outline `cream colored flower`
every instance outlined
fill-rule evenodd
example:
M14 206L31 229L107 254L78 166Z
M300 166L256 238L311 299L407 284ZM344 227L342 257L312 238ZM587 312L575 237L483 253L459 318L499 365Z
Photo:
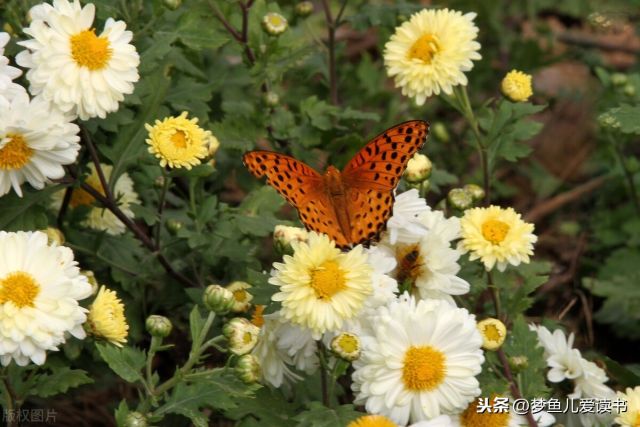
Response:
M52 5L45 3L35 6L30 13L32 20L29 27L23 31L33 38L17 43L27 48L15 57L18 64L29 69L26 76L30 83L30 91L35 95L41 95L48 101L52 101L60 110L79 116L82 121L96 116L104 119L107 113L116 111L125 94L133 93L133 85L139 78L137 68L139 64L139 56L134 46L130 43L133 36L132 32L126 30L126 24L122 21L115 21L111 18L107 19L103 32L98 35L94 26L95 5L90 3L81 8L80 1L54 0Z
M467 84L466 72L473 68L472 60L478 60L482 58L478 51L481 45L476 41L478 30L474 23L475 13L464 13L446 9L425 9L416 13L406 22L397 28L395 33L385 45L384 60L388 75L394 78L396 87L401 87L403 95L414 98L418 105L422 105L428 97L442 93L451 94L454 86Z
M233 293L234 304L231 310L236 313L245 312L250 308L253 297L251 293L247 290L253 286L245 282L239 281L235 281L225 288Z
M85 276L81 275L72 251L67 247L48 244L47 236L40 232L8 232L0 231L0 361L5 367L13 360L22 367L31 361L41 366L45 361L47 351L56 351L60 344L64 343L68 333L79 339L85 338L85 332L82 326L86 319L86 310L77 303L91 294L91 288Z
M19 93L26 94L25 89L12 81L23 73L18 69L9 65L9 62L8 58L4 56L4 48L10 39L9 34L0 31L0 98L4 98L6 103L7 102Z
M250 352L255 346L258 340L258 336L260 332L260 328L256 326L246 319L237 317L230 320L223 328L223 334L229 339L229 349L233 354L241 356Z
M640 421L640 386L636 386L635 388L626 388L625 392L617 392L617 397L627 403L626 411L618 413L614 421L623 427L635 427L639 425Z
M180 168L184 167L189 170L195 165L199 165L212 149L214 153L217 149L213 136L210 131L206 131L198 126L198 118L187 119L187 112L182 112L180 116L174 117L168 117L161 121L157 119L153 126L144 124L150 135L146 141L149 146L148 151L159 159L161 167Z
M380 307L375 316L370 317L373 333L361 336L363 348L360 358L354 362L353 387L356 396L355 404L364 404L367 412L386 416L400 425L434 418L442 414L460 412L480 393L479 383L475 376L480 373L484 357L481 349L482 339L476 327L475 319L467 310L455 307L443 301L433 300L417 300L404 296L385 307Z
M88 324L91 334L97 337L105 339L119 347L126 343L129 328L124 313L124 305L117 295L115 291L108 289L102 285L99 291L89 310L88 320Z
M274 12L269 12L263 17L262 24L263 28L268 34L273 36L277 36L283 33L288 27L288 23L285 17L278 13Z
M308 243L293 243L294 256L284 255L284 263L274 263L275 274L268 282L280 287L280 291L272 296L272 300L282 302L281 314L284 318L294 323L312 330L315 338L319 339L322 334L328 331L336 331L341 327L344 321L355 317L363 306L366 298L372 293L371 268L367 262L367 256L360 245L343 254L327 236L310 232Z
M92 229L105 231L111 235L119 235L124 233L126 228L123 222L107 209L100 207L94 197L83 189L78 188L73 191L69 205L72 209L80 206L89 207L89 211L86 218L83 220L82 225ZM113 190L114 197L116 198L119 207L126 216L130 218L134 218L134 214L131 209L131 205L140 203L138 196L134 189L132 180L127 173L123 173L116 181ZM94 165L90 162L89 166L90 174L85 180L85 182L104 196L104 192ZM51 206L54 210L59 210L64 196L64 190L53 194ZM102 164L101 167L107 181L109 181L113 168L111 165Z
M432 170L432 164L429 158L425 155L417 153L407 162L407 167L404 173L404 176L407 181L411 183L417 183L422 182L429 178L431 174Z
M470 252L470 260L481 259L487 271L497 265L498 270L505 271L507 264L516 266L522 263L529 263L529 258L533 253L533 245L537 240L537 236L533 235L534 225L523 221L520 215L511 208L504 209L497 206L490 206L486 208L474 208L466 210L460 222L461 228L462 241L458 243L458 248L464 252Z
M478 322L477 326L483 339L483 348L487 350L497 350L505 341L507 333L506 326L500 320L493 318L488 318Z
M516 70L512 70L504 77L501 83L501 89L504 95L513 101L518 102L523 102L533 95L532 84L532 76Z

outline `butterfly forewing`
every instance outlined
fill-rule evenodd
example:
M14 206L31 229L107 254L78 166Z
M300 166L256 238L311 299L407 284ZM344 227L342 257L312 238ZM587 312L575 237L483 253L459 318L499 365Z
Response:
M354 244L364 243L373 240L377 240L378 236L384 229L387 221L391 214L394 201L393 191L380 191L373 189L350 188L347 191L349 203L348 208L351 221L351 241Z

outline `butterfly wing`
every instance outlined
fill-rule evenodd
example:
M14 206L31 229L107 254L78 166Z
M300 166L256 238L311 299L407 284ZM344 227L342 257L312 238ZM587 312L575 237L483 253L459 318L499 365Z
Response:
M347 239L340 229L333 204L326 191L322 177L314 169L290 156L268 151L253 151L246 153L243 157L244 164L253 175L259 178L266 176L268 184L276 190L294 207L298 210L299 218L307 229L326 234L335 241L338 246L343 247L348 245Z
M351 221L351 241L356 244L376 239L385 226L392 213L394 198L393 192L399 181L411 157L422 148L428 135L429 125L423 121L409 121L390 128L373 139L354 156L342 172L342 177L347 193L347 207Z

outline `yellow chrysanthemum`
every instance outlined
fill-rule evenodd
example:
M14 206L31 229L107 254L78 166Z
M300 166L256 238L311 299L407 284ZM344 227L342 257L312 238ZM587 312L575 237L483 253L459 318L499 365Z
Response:
M500 320L493 318L488 318L478 322L477 326L483 339L483 348L487 350L496 350L504 343L507 333L506 326Z
M284 263L274 263L275 275L270 279L270 283L280 287L280 292L273 295L272 300L282 302L281 316L292 322L311 329L316 340L325 332L338 330L345 320L355 317L362 307L366 298L372 291L371 275L372 270L367 261L367 257L361 246L357 246L347 253L342 253L327 236L310 232L308 242L293 242L294 256L284 256Z
M91 333L96 336L108 340L113 344L120 347L126 342L129 327L124 314L124 305L115 292L102 286L90 308L88 318L88 323Z
M533 254L533 245L537 240L537 236L533 235L534 225L523 221L520 215L511 208L503 209L497 206L492 206L485 208L475 208L466 210L460 222L462 239L457 247L464 252L470 252L470 260L480 259L484 264L487 272L497 265L498 270L504 271L508 264L516 265L529 262L529 256Z
M508 98L515 102L523 102L533 95L532 84L532 76L516 70L511 70L504 78L501 83L501 89L503 94Z
M635 427L640 425L640 386L636 386L635 388L627 388L625 393L617 392L617 398L626 401L627 405L626 411L619 413L615 420L616 423L623 427Z
M418 105L422 105L428 97L441 92L451 94L454 86L467 84L465 73L473 68L472 60L478 60L482 58L478 51L481 46L476 40L478 29L474 23L475 13L464 13L447 9L433 10L425 9L413 15L410 20L400 25L385 47L384 58L388 75L395 78L396 87L402 87L402 94L414 98Z
M160 160L160 165L172 168L182 168L191 169L191 167L200 164L202 159L208 155L210 146L214 145L212 133L199 127L197 118L187 119L187 112L183 112L179 117L168 117L161 121L157 119L153 126L144 124L150 136L146 141L149 146L148 150Z
M361 417L360 417L350 423L349 423L347 427L397 427L397 425L387 417L380 415L366 415Z

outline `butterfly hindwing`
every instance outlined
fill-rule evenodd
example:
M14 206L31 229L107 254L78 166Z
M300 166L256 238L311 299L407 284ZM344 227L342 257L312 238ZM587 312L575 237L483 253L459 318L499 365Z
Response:
M393 191L380 191L373 189L351 188L347 190L348 198L348 203L347 207L351 221L351 241L354 244L364 243L372 240L376 240L381 232L385 229L386 223L391 215L394 201Z
M392 191L397 185L411 157L423 147L430 127L427 122L416 120L402 123L389 129L377 136L368 143L351 159L342 172L343 180L348 187L371 188L380 191Z

